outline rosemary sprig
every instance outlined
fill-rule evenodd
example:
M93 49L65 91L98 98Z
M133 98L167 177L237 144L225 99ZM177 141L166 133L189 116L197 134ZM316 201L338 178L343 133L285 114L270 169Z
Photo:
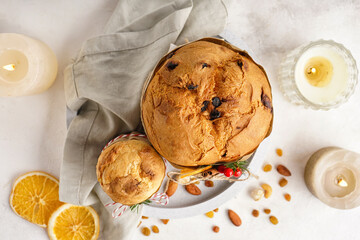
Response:
M138 212L139 206L143 204L148 205L151 203L151 200L148 199L140 203L132 205L131 207L130 205L130 210L133 211L136 209L137 214Z
M224 164L225 167L230 168L234 171L236 171L237 168L239 168L243 170L247 170L248 161L247 163L247 161L243 161L237 160L239 161Z

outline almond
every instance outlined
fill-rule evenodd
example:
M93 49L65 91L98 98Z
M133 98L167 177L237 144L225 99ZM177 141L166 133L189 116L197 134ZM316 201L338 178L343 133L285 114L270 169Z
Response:
M291 172L284 166L282 165L278 165L277 168L277 170L281 175L286 176L291 176Z
M201 190L194 184L188 184L190 185L186 185L185 188L190 194L195 195L199 195L201 194Z
M179 184L173 181L171 179L168 184L167 190L166 191L166 195L167 193L168 197L170 197L176 192L178 185Z
M236 226L239 226L243 223L242 222L239 216L233 211L229 209L228 211L228 215L232 223Z

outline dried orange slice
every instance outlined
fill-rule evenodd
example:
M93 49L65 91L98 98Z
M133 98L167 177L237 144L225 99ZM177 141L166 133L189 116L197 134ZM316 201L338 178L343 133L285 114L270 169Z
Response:
M190 176L200 173L209 169L213 167L210 164L209 166L197 168L192 171L190 171L186 170L181 173L180 178L184 178Z
M46 173L38 171L35 171L24 174L17 178L13 186L10 196L10 206L16 214L25 219L42 227L46 227L49 219L53 211L63 204L63 203L59 201L59 183L56 178Z
M51 240L95 240L98 238L100 227L99 220L99 216L93 208L85 206L78 206L70 204L64 204L55 211L51 216L49 220L48 227L48 235Z

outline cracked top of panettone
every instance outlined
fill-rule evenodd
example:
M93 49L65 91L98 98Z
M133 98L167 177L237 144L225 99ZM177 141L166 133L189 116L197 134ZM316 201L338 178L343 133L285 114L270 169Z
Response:
M131 139L114 143L105 149L98 158L98 162L96 167L97 177L98 180L105 193L107 193L113 201L127 205L132 205L143 202L153 195L159 188L165 175L165 165L161 157L150 145L146 140L136 139Z
M142 99L142 120L148 138L154 147L161 155L174 164L185 166L209 165L218 162L228 162L236 160L254 151L261 142L269 133L271 129L273 114L271 88L265 72L262 67L256 64L247 53L230 49L225 46L206 41L198 41L186 45L169 54L164 62L157 69L149 83Z

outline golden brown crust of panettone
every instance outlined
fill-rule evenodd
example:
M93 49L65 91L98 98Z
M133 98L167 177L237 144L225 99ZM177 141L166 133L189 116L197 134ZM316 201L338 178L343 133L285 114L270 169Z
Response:
M165 165L160 155L144 140L130 139L131 140L120 141L111 145L104 150L99 157L96 169L98 180L105 193L107 193L113 201L126 205L133 205L144 201L153 195L159 188L165 175Z
M254 151L260 143L268 134L271 128L273 115L271 89L265 71L243 52L236 52L224 46L205 41L197 41L180 48L175 52L170 54L166 60L155 72L142 99L142 119L148 138L156 150L164 157L171 162L183 166L194 166L212 164L218 162L230 162ZM221 105L217 107L216 99L212 105L213 98L219 98Z

